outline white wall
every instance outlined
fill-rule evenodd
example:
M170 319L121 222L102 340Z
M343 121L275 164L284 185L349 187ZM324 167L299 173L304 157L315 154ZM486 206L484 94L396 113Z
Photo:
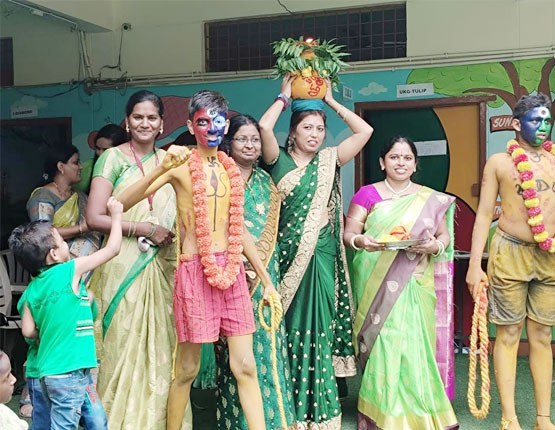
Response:
M551 0L485 0L479 1L469 0L465 1L445 0L414 0L407 2L407 24L408 44L407 48L409 56L434 55L483 51L513 50L529 48L547 47L555 45L555 32L553 24L555 17L555 2Z
M102 77L119 77L124 71L129 76L152 76L203 72L204 65L203 22L211 20L281 14L287 12L274 0L96 0L34 0L35 4L99 27L95 31L86 33L94 75L98 75L101 66L117 64L121 23L132 23L132 30L123 33L122 71L103 70ZM548 48L555 45L555 2L551 0L407 0L407 13L408 57L506 50L518 50L541 47ZM29 11L4 2L1 7L13 13L0 15L0 36L14 38L15 85L32 85L65 82L79 79L79 52L76 32L71 32L68 25L51 18L32 15ZM295 12L338 7L338 2L331 0L281 0L290 9ZM377 0L342 0L341 7L357 7L385 3ZM112 29L102 32L102 28Z

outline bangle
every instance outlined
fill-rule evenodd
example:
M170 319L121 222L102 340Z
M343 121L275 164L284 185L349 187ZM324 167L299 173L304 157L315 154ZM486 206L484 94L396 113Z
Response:
M438 257L444 253L445 251L445 245L441 240L437 239L435 239L435 240L438 245L438 250L437 252L432 254L433 257Z
M135 235L136 229L136 223L134 222L130 222L130 224L128 230L127 236L128 238Z
M343 115L341 115L341 112L347 109L343 106L341 106L336 113L337 113L338 117L339 117L343 120L345 121L346 113Z
M283 93L279 93L277 97L276 97L274 101L278 101L278 100L282 101L284 105L282 111L285 111L288 107L290 103L290 98L284 94Z
M358 234L356 234L352 236L349 242L350 247L354 250L357 251L362 249L361 247L357 247L354 242L355 242L356 238L364 235Z
M150 238L154 234L156 230L156 226L155 224L151 222L151 229L149 233L145 235L145 238Z

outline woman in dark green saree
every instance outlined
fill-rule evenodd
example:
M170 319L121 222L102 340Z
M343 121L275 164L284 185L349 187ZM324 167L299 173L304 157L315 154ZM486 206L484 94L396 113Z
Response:
M338 145L320 150L325 136L325 117L322 100L297 100L293 102L287 149L279 147L273 129L291 93L292 77L285 77L282 83L281 93L260 120L263 159L277 187L282 200L278 232L279 260L281 279L279 287L284 309L297 420L301 429L341 429L341 414L336 377L352 376L356 373L352 341L352 300L342 240L343 218L339 168L357 155L371 136L373 129L360 117L334 100L329 83L324 102L346 122L353 134Z

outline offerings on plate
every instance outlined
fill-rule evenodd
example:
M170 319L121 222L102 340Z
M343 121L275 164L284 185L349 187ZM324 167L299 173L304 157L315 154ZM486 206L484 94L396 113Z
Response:
M395 226L389 233L382 236L379 240L385 243L396 242L406 240L411 240L410 234L404 226Z

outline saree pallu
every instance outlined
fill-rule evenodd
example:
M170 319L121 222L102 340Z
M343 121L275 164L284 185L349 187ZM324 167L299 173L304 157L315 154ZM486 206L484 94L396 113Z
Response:
M59 228L75 226L81 223L84 219L86 215L87 196L83 193L79 191L74 192L69 198L65 200L61 199L51 191L44 187L40 187L33 190L27 203L27 209L29 217L31 221L44 220L51 222L53 226ZM101 235L97 232L92 231L67 240L71 257L75 258L89 255L98 250L101 244Z
M342 238L343 232L343 221L339 167L337 163L337 147L322 149L306 167L297 168L290 156L283 149L276 164L272 169L272 176L278 180L278 188L283 200L281 211L278 240L281 278L280 291L284 307L297 420L299 429L341 429L341 410L335 376L353 376L356 372L352 340L352 300ZM327 212L327 222L323 222L322 215Z
M357 252L353 260L355 288L358 305L354 327L355 349L364 372L358 402L358 429L409 430L452 429L459 428L448 395L454 392L452 295L453 257L453 226L454 198L422 186L419 192L396 200L386 200L375 204L365 222L364 233L376 238L388 233L393 227L403 225L410 233L412 238L424 237L427 229L433 234L445 216L450 236L450 243L443 255L436 257L403 251Z
M290 370L284 321L276 332L276 352L271 349L271 334L263 329L259 321L259 305L263 298L264 289L250 264L245 259L245 266L255 317L256 330L253 336L254 354L257 366L257 373L262 396L267 430L283 430L296 428L296 420L294 411ZM279 284L279 257L276 245L279 210L279 197L276 189L268 174L256 167L246 185L245 194L245 224L256 244L258 252L275 286ZM223 347L218 368L217 422L219 430L244 430L248 429L239 400L236 381L231 372L229 365L228 349ZM265 305L263 313L266 324L270 323L270 309ZM281 423L280 406L285 411L286 427ZM274 353L277 365L277 381L273 374L273 359ZM283 403L280 405L277 392L277 384L279 384Z
M98 355L101 361L97 389L106 411L110 430L134 430L139 429L166 430L166 407L171 379L172 359L176 338L172 307L173 277L176 251L173 246L160 248L152 245L146 252L139 251L136 237L123 237L120 254L94 271L90 287L99 301L99 323L96 327ZM123 214L123 221L145 222L150 221L169 229L173 229L176 213L175 193L170 185L165 185L154 194L152 213L146 198ZM104 177L113 184L113 196L117 197L125 188L142 178L142 174L135 163L130 163L116 147L104 152L95 166L94 175ZM147 173L155 167L155 158L151 153L142 159L144 169ZM158 156L163 159L163 151L157 150Z

